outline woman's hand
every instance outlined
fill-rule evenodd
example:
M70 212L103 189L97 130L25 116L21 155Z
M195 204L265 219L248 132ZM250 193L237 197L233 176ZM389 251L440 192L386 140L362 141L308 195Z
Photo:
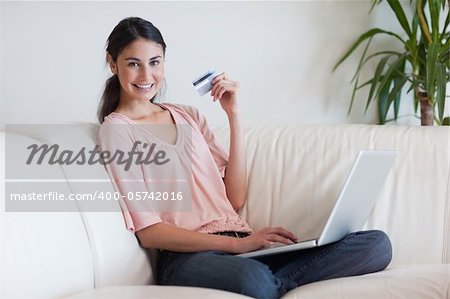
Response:
M295 234L281 227L267 227L253 233L253 234L247 237L239 239L235 238L236 242L235 253L243 253L253 251L265 247L269 246L276 242L288 245L296 243L298 238L295 235Z
M212 82L211 96L212 96L214 101L219 100L221 105L224 110L229 116L238 113L237 93L239 88L239 82L231 80L226 73L222 73L214 78Z

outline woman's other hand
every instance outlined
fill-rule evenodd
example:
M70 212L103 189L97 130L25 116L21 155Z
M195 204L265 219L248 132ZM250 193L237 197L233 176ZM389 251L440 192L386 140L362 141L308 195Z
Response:
M235 253L243 253L252 251L257 250L261 248L269 246L276 242L288 245L296 243L298 239L295 234L281 227L267 227L260 230L256 231L251 235L247 237L239 239L236 239L236 243Z

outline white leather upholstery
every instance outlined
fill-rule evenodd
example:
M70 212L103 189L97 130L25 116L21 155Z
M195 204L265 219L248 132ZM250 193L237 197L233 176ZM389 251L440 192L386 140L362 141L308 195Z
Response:
M80 293L73 296L67 297L64 299L126 299L130 298L137 299L153 299L172 298L195 299L203 298L208 299L223 299L227 298L244 299L252 298L243 295L227 292L204 288L168 286L154 286L132 286L110 287Z
M353 278L345 278L326 281L306 285L293 290L286 294L283 298L288 299L339 299L356 298L373 299L396 298L418 299L429 298L450 298L450 290L449 286L450 276L450 266L442 264L440 265L406 265L388 269L382 272Z
M83 223L84 236L89 240L90 250L92 257L94 275L91 279L96 287L101 287L126 284L148 284L154 282L153 273L151 265L148 261L148 254L139 246L136 238L125 229L122 217L120 213L103 212L103 206L98 208L98 212L92 212L92 206L84 207L85 203L80 201L74 211L81 210L77 216ZM61 149L72 149L76 151L83 147L87 150L93 150L97 142L98 125L83 123L85 124L69 124L55 128L51 126L39 127L27 130L26 134L43 141L50 145L57 144ZM81 165L73 164L60 166L60 170L67 182L67 188L74 194L101 192L114 192L108 176L103 166L97 163L92 165L87 164ZM77 179L88 179L105 180L105 182L78 182ZM116 211L120 211L119 205L112 201L114 206Z
M388 148L397 149L399 156L365 228L385 230L391 238L394 248L394 258L389 270L370 275L322 282L298 288L287 294L285 298L421 298L447 298L450 287L450 175L450 130L446 128L352 125L313 125L309 126L263 126L246 128L249 178L248 201L241 214L256 228L268 225L283 225L297 232L302 238L314 237L320 232L357 153L361 149ZM77 205L72 212L32 213L6 213L1 209L1 287L0 298L56 298L72 295L76 298L194 298L239 298L239 295L205 289L150 286L154 281L148 253L140 247L134 235L125 230L121 214L117 212L83 212L83 205ZM17 135L12 140L22 145L38 141L70 147L83 146L94 148L98 126L91 124L72 126L68 135L53 131L34 131L21 132L37 139ZM74 193L85 191L86 186L70 180L89 177L101 180L108 178L103 166L97 164L83 167L71 165L45 170L56 177L68 181L57 186ZM218 137L227 147L229 134L227 128L215 128ZM90 188L100 191L113 191L110 183L98 183ZM4 178L0 176L0 200L4 202ZM0 155L0 166L5 168L5 159ZM4 152L4 140L0 149Z
M366 225L367 229L381 229L387 232L391 238L394 246L393 264L428 263L437 263L448 262L447 258L449 238L449 217L448 204L450 197L448 190L450 158L450 129L445 127L431 128L395 126L343 125L326 126L316 126L258 127L250 128L246 136L250 177L248 201L243 213L253 227L260 227L279 224L290 228L305 238L316 237L322 229L346 177L359 150L364 149L396 149L398 153L394 168L390 173L374 209ZM224 142L228 143L228 129L221 128L216 132Z
M4 174L2 170L1 191L2 208L0 212L1 222L1 252L0 256L1 264L1 283L0 298L53 298L85 289L94 288L93 274L94 268L92 260L92 252L82 219L78 213L50 212L45 213L31 212L16 213L12 212L5 213L4 206L5 185ZM8 136L8 142L15 142L24 149L27 144L39 142L23 136ZM4 147L5 134L0 132L2 143L1 149L2 157L0 165L1 169L5 170ZM63 191L68 188L67 184L55 185L55 190ZM65 179L62 172L52 171L56 179ZM42 171L38 167L30 165L28 170L32 173Z

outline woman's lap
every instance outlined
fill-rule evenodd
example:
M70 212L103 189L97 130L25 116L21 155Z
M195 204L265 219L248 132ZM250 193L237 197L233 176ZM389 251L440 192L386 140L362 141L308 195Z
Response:
M342 240L335 243L316 248L254 259L238 257L223 252L211 251L192 253L162 252L158 264L158 280L160 284L191 286L213 288L235 292L258 298L276 298L293 288L304 284L327 279L372 273L384 269L390 261L392 253L389 238L381 231L368 231L350 234Z
M160 284L172 285L193 286L219 289L243 294L257 298L275 298L279 296L278 291L280 287L280 283L277 278L273 275L268 266L255 260L238 257L223 252L213 251L206 251L195 253L178 253L166 252L162 253L162 260L157 264L160 271L158 274L158 280Z

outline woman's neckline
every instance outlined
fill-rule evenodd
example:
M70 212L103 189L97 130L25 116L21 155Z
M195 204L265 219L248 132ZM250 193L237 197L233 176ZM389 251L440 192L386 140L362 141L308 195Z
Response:
M171 108L166 105L159 103L155 103L153 104L157 105L163 109L168 111L171 117L176 130L176 139L174 144L169 143L159 138L143 128L142 125L153 125L155 124L147 123L139 123L132 119L128 116L122 113L118 112L111 112L111 114L116 114L125 119L132 124L137 126L142 132L150 136L154 139L163 144L167 146L176 147L178 146L181 140L181 130L179 128L177 120Z

